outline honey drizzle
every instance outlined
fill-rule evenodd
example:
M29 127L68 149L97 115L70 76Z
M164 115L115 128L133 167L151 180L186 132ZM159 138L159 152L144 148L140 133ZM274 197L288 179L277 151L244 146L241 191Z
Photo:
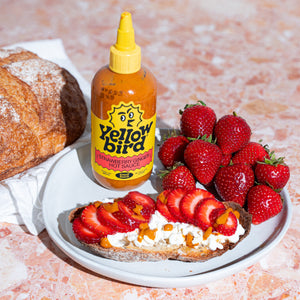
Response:
M138 242L143 242L141 241L145 238L143 237L146 236L152 240L154 240L156 235L156 231L159 229L150 229L148 223L141 223L139 227L140 231L140 232L137 239L138 239Z
M203 237L204 241L205 240L212 234L213 229L210 225L210 227L208 227L208 229L204 232Z
M111 213L113 213L119 211L118 204L117 202L112 202L114 203L104 203L102 204L105 210Z
M200 244L198 243L194 244L193 242L194 236L190 233L189 233L185 236L186 244L187 246L191 248L195 247L196 246Z
M173 225L171 224L165 224L163 230L166 231L172 231L173 229Z
M104 248L111 248L112 246L109 241L107 237L103 237L100 241L100 246Z

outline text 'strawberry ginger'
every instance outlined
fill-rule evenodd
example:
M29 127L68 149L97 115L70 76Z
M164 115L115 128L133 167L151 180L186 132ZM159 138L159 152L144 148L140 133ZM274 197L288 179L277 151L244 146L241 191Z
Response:
M130 13L124 11L121 15L116 44L110 47L110 60L109 65L102 68L96 73L92 83L91 98L91 163L94 176L99 183L105 187L118 190L126 190L135 188L147 180L150 176L153 168L156 118L156 99L157 91L156 80L150 71L141 65L141 48L135 44L134 30Z

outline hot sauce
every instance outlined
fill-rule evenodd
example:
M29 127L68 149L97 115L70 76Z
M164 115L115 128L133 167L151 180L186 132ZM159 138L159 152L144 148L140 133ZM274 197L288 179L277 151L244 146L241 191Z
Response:
M124 11L121 15L116 44L110 47L110 63L99 70L95 75L92 83L91 98L91 161L92 169L95 179L102 185L107 188L119 190L127 190L135 188L145 182L150 176L152 171L154 156L156 116L156 81L152 73L141 65L141 51L139 46L135 44L134 32L130 13Z

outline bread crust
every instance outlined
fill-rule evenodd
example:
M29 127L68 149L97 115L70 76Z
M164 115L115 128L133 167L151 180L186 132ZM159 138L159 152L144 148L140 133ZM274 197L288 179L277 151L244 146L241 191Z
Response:
M140 248L131 244L125 247L117 247L105 248L100 246L100 244L88 244L78 241L94 254L107 258L119 261L129 262L144 261L157 261L169 259L190 262L203 262L215 257L219 256L232 249L248 236L250 232L252 220L252 216L247 212L238 204L234 202L223 202L226 208L230 207L234 210L238 211L240 215L239 221L245 230L244 236L240 236L239 242L235 243L225 242L223 249L210 250L209 248L205 247L196 249L185 246L180 247L176 246L160 247L146 247ZM73 209L69 215L69 221L72 223L75 218L80 216L85 206Z
M86 126L87 108L82 92L75 78L66 70L51 62L41 58L31 52L20 48L10 50L0 49L0 180L10 177L37 165L75 141L83 132Z

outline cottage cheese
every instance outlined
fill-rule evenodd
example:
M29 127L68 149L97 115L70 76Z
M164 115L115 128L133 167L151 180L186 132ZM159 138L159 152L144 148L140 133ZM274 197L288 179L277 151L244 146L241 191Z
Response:
M190 224L175 222L168 222L168 220L157 211L151 217L149 224L149 229L157 229L154 240L150 239L146 234L139 242L138 237L140 232L139 229L125 233L117 233L112 235L108 235L107 237L111 245L115 247L123 247L127 245L131 242L137 247L169 246L186 246L186 241L185 236L189 233L194 236L193 242L195 249L205 246L212 250L223 249L223 244L227 241L234 243L238 242L240 236L244 234L245 232L244 228L238 223L237 231L231 236L226 236L213 232L207 239L203 240L203 231L198 227ZM169 231L164 231L164 225L171 224L174 228Z

